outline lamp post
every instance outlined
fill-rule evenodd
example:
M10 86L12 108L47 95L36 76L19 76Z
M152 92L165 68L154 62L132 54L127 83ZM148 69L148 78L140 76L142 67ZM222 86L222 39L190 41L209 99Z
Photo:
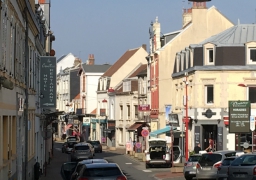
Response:
M188 155L189 157L188 148L188 88L187 90L188 85L187 76L188 78L188 74L186 71L185 76L185 86L186 90L185 101L185 109L186 113L185 124L186 129L185 136L185 156L187 162L188 160Z

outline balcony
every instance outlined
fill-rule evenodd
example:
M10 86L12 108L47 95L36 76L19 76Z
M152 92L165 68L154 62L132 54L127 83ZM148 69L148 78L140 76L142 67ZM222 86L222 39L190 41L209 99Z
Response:
M86 108L77 108L76 110L76 114L79 115L87 114L86 113Z

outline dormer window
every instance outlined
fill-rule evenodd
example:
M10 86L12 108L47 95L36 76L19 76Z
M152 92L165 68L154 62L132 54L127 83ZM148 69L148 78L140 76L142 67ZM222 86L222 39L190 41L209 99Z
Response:
M249 42L245 44L246 54L246 58L247 64L254 64L255 66L256 62L256 42Z
M208 43L204 45L204 65L214 65L215 63L215 48L214 44Z
M123 92L127 92L131 91L131 81L124 81L123 84Z
M206 52L207 64L210 65L214 64L213 48L207 48Z

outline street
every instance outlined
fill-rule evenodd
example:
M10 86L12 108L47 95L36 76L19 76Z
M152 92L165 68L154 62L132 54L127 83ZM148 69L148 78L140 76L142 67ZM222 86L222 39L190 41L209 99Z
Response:
M180 178L181 174L179 173L171 175L171 177L167 177L166 173L167 173L171 172L169 168L153 168L147 169L145 168L145 164L134 159L122 153L117 150L118 151L103 151L103 153L96 153L94 158L103 158L111 162L117 163L123 171L129 180L145 180L143 179L152 180L185 180L185 178L181 177ZM46 175L44 173L40 178L40 180L50 180L55 179L57 180L62 179L60 174L60 170L62 163L69 161L69 154L62 153L61 151L62 143L58 142L54 142L54 151L53 158L50 164L47 166ZM175 177L175 176L179 176L180 177Z

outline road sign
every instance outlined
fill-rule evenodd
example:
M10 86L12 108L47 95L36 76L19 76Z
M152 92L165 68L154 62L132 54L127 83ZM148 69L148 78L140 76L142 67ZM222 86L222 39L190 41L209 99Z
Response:
M143 129L141 132L141 134L143 137L147 137L149 135L149 131L147 129Z
M140 142L138 142L135 144L136 148L140 149L142 146Z
M250 130L253 131L255 130L255 116L250 116Z

